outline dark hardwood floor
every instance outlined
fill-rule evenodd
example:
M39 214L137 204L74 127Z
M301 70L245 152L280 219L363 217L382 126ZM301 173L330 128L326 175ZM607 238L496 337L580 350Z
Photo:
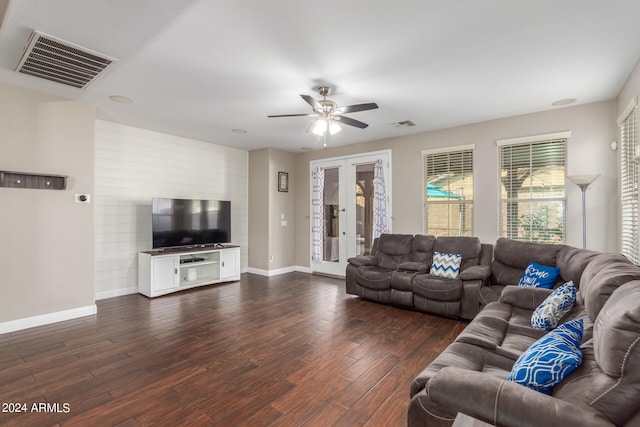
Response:
M177 425L264 426L406 426L409 386L414 377L465 327L465 323L377 304L346 295L343 280L299 273L294 273L268 278L244 273L240 282L212 286L152 299L137 294L98 301L98 315L0 335L0 424L21 426L97 426ZM15 413L15 403L27 412Z

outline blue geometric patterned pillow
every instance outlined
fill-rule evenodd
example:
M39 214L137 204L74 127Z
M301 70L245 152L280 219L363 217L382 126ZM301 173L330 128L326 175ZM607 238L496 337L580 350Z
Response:
M550 394L551 389L559 383L582 363L582 353L580 347L583 335L583 319L576 319L564 323L535 342L521 355L515 363L509 376L508 380L528 387L541 393Z
M430 271L430 275L454 279L458 276L460 269L462 258L461 260L462 254L447 254L435 251L433 254L433 259Z
M560 268L545 266L531 261L522 276L517 286L530 287L537 287L549 289L552 289L560 273Z
M546 330L550 330L556 327L561 318L572 308L576 300L576 288L571 280L556 289L536 308L531 317L531 326L536 329Z

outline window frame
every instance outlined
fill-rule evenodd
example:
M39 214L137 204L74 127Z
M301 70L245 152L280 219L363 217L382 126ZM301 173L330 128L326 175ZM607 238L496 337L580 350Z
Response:
M567 203L566 188L567 152L568 140L571 136L570 131L561 132L500 140L496 141L497 148L497 175L498 205L497 227L499 237L505 237L520 241L533 242L540 242L544 240L534 238L533 233L528 237L520 234L519 230L520 226L516 226L517 236L509 234L510 228L508 224L503 224L504 207L506 203L524 203L529 205L529 212L532 212L533 205L542 204L546 202L554 203L561 202L561 218L560 222L561 230L560 244L565 244L567 231L566 222ZM502 179L503 161L503 154L505 147L528 146L532 150L533 146L539 144L552 143L557 142L563 144L563 155L562 164L563 170L562 191L563 195L555 197L533 197L533 186L529 184L529 192L531 196L527 198L508 199L503 197L503 183ZM532 165L534 159L530 156L529 161Z
M458 154L470 153L471 158L470 162L471 166L470 172L472 179L472 198L460 200L450 199L439 201L431 201L431 203L450 206L454 203L458 205L462 204L471 208L465 210L465 215L470 216L470 228L466 230L464 236L473 236L474 224L474 215L473 210L475 194L475 176L474 172L475 152L475 144L470 144L458 146L421 150L422 164L422 183L421 188L423 200L423 230L424 234L429 234L429 230L428 221L429 223L428 212L429 203L428 196L427 163L428 156L447 155L449 156ZM469 172L463 167L461 172L465 173ZM432 234L444 237L445 235L437 234ZM451 226L446 228L451 231ZM450 236L452 234L447 234L446 236Z
M617 120L620 143L620 223L619 227L620 245L620 253L627 257L633 263L640 264L640 250L638 246L640 242L639 233L640 233L639 202L639 166L637 162L639 153L638 126L638 109L637 100L635 96ZM627 137L631 132L631 138Z

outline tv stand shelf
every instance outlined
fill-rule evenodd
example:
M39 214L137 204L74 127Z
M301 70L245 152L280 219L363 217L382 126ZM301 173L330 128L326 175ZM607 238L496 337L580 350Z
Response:
M186 289L228 281L240 280L240 247L235 245L181 248L175 248L142 252L138 253L138 289L140 293L149 297L154 297Z

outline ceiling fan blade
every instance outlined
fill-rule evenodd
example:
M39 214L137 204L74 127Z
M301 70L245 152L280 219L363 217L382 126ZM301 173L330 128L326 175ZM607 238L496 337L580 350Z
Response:
M311 117L315 117L318 115L316 114L312 114L303 113L299 114L291 114L275 115L271 115L267 116L268 118L287 117L297 117L302 116Z
M377 107L379 106L375 103L366 103L362 104L357 104L343 107L339 107L338 110L341 113L350 113L375 109L379 108Z
M352 126L357 127L361 129L368 127L368 124L362 122L348 117L342 116L335 116L334 118L341 123Z
M302 94L303 95L299 95L315 110L322 110L323 108L321 104L311 96Z

